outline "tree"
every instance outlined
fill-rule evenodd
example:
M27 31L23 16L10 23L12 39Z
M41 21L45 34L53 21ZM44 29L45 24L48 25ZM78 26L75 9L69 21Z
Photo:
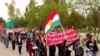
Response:
M15 13L14 15L15 10L14 6L15 2L16 1L12 0L11 4L5 3L6 7L7 5L8 10L8 14L10 17L10 18L14 19L15 15Z
M45 4L52 4L50 3L54 2L58 4L61 5L65 4L66 1L64 0L45 0Z
M5 20L1 17L0 18L0 24L5 24Z
M69 3L65 4L66 3L60 4L58 2L63 0L52 0L54 1L49 0L45 0L45 4L44 4L41 6L39 6L35 7L35 6L28 11L25 15L26 15L27 25L28 28L38 27L41 26L42 28L47 17L50 13L52 10L57 9L58 11L58 13L60 17L60 19L64 28L68 27L66 28L68 28L72 26L76 26L74 27L79 29L83 27L86 27L86 21L84 17L84 16L81 15L74 10L78 7L71 5L73 4ZM70 9L70 12L73 12L71 13L69 13L69 12Z
M98 38L98 36L100 34L97 34L96 33L97 30L95 29L98 28L98 33L100 28L99 27L99 20L100 22L99 17L99 10L100 12L99 7L100 1L98 0L82 0L84 1L85 9L86 14L88 23L87 25L90 27L93 27L94 29L94 36L96 36L97 35L97 40Z
M85 5L88 7L85 11L89 12L87 14L87 16L88 26L91 27L95 28L94 29L94 36L98 35L96 34L96 30L97 32L96 28L99 28L99 13L98 13L100 10L98 10L99 4L100 4L99 0L89 0L91 1L85 0ZM99 30L98 29L98 31L99 31ZM98 38L98 37L97 36L97 38Z
M22 27L26 27L27 23L25 19L26 18L20 17L21 18L16 17L14 20L15 26L15 28Z
M68 15L67 11L67 7L66 4L62 6L57 4L58 3L53 2L50 4L45 4L41 6L34 7L27 12L26 15L26 19L28 22L27 28L28 26L28 28L39 27L39 26L43 27L45 20L52 10L57 9L61 19L61 21L65 21L63 20L67 19L67 15ZM61 23L64 25L66 25L66 23Z
M19 8L16 8L15 12L16 12L15 16L17 17L21 17L21 13Z
M86 17L87 22L87 26L89 26L89 33L92 26L94 29L94 34L96 37L96 28L98 28L99 20L98 21L98 16L99 12L98 14L99 10L98 9L100 2L99 0L75 0L74 2L71 0L70 4L71 2L76 8L77 10L78 8L78 13L80 9L82 11L80 12L84 12L80 14L84 15L85 19Z
M1 16L0 19L0 25L5 26L5 21Z
M28 6L29 11L31 9L35 6L35 0L30 0L30 2Z
M86 21L83 15L81 15L77 12L73 11L69 17L68 18L66 22L67 22L67 28L69 28L73 26L77 29L81 29L86 27Z

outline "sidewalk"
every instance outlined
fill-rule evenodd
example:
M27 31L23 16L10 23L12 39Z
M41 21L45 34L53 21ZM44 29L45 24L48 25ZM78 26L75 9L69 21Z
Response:
M22 55L19 55L18 50L18 46L15 47L17 48L13 51L11 47L12 47L10 42L9 47L10 48L5 48L4 44L0 42L0 56L29 56L27 52L26 51L26 47L25 43L23 44L22 51ZM56 47L56 52L55 56L59 56L57 54L58 51ZM74 51L72 51L71 56L74 56ZM100 45L100 44L98 45L99 47ZM85 54L84 56L86 56ZM47 52L48 52L48 51L47 50Z
M22 50L22 55L19 55L18 51L18 47L16 45L16 49L13 51L11 47L11 43L9 44L9 48L5 48L4 44L0 42L0 56L29 56L27 52L26 51L25 44L23 45Z

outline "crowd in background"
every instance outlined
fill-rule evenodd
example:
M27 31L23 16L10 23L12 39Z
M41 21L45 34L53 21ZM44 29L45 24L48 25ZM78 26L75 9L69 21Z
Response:
M13 52L16 48L15 49L16 44L18 47L18 51L21 56L22 52L21 52L23 44L26 43L26 50L28 54L29 52L29 56L47 56L47 50L46 39L46 35L43 30L39 29L35 29L28 31L27 32L24 28L22 31L16 31L13 33L6 33L6 30L0 32L0 41L3 42L6 48L9 48L9 44L11 41L12 47ZM72 43L68 42L66 41L68 40L64 40L62 44L55 45L49 46L49 56L55 56L56 48L57 46L58 48L58 56L71 56L72 49L75 53L75 56L84 56L84 52L86 52L86 55L89 56L97 56L98 51L99 53L99 48L98 48L96 40L95 40L93 35L89 34L86 34L86 44L85 42L86 51L83 47L83 41L82 43L83 39L82 36L78 34L78 35L77 39L73 42Z

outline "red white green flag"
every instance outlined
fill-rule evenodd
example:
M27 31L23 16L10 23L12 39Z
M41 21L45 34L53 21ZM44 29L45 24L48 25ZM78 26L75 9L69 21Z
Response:
M49 15L47 19L46 20L44 28L45 29L45 33L46 33L51 30L52 30L56 27L62 24L61 23L59 16L57 12L57 10L53 10Z

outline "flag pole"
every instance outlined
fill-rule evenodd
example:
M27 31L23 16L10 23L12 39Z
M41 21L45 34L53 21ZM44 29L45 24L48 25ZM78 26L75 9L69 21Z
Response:
M61 23L61 27L64 35L64 39L66 39L67 38L64 31L65 30L63 26L62 25Z
M61 27L64 32L64 28L61 23Z

